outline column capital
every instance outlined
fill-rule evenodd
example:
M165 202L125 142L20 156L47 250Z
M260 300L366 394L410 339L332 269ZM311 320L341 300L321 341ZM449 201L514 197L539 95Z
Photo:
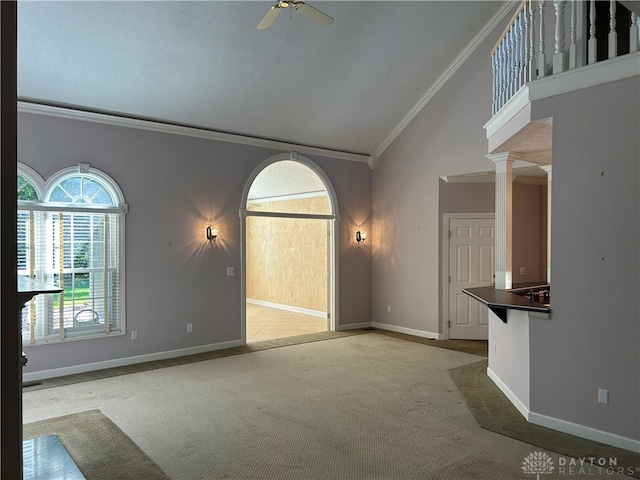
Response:
M495 163L502 162L509 162L513 163L515 161L519 160L523 160L524 157L522 155L515 152L500 152L502 153L491 154L487 154L486 157L490 160Z

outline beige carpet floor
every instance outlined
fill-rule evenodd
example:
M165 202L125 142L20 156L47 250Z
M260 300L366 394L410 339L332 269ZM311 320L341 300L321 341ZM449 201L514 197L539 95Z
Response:
M484 357L379 335L361 334L237 355L38 390L24 392L24 423L28 423L98 408L173 480L209 479L533 479L538 475L545 480L569 478L558 454L480 427L449 374L449 369L476 363ZM554 468L547 473L537 470L531 459L542 457ZM614 472L589 470L589 478L624 478Z
M48 435L56 435L87 480L120 480L149 479L162 480L169 479L155 463L128 437L112 422L97 409L30 423L24 426L23 435L25 440Z

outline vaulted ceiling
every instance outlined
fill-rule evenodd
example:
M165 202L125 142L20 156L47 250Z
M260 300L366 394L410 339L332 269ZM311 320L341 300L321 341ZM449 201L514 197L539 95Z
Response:
M23 100L167 122L248 136L368 155L385 144L442 74L504 4L496 1L342 1L309 3L335 19L331 26L321 26L293 9L285 9L271 28L262 31L255 28L273 3L269 1L229 1L61 2L21 1L18 5L18 96Z

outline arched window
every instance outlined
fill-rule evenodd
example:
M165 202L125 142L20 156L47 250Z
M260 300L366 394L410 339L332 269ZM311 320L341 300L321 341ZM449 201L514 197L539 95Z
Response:
M116 183L105 174L84 164L59 171L44 184L33 170L19 163L18 168L18 273L56 285L64 289L62 294L36 296L23 312L22 333L24 342L31 344L107 334L124 334L124 216L126 209L123 195Z

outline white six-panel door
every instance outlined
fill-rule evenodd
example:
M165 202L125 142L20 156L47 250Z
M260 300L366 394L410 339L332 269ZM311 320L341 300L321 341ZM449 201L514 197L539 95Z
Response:
M493 285L494 280L494 218L450 218L449 223L449 274L450 278L449 287L449 339L488 339L488 308L461 291L464 288Z

